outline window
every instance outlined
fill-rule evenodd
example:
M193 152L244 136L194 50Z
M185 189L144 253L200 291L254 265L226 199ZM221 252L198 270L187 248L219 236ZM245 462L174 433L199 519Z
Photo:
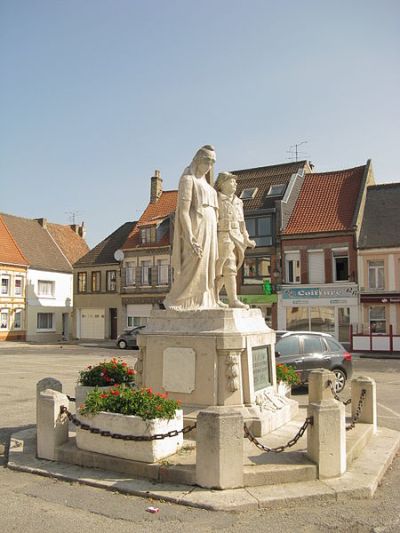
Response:
M377 306L375 307L371 307L369 311L369 325L371 333L386 333L386 325L385 306Z
M54 297L54 293L55 281L39 280L38 283L38 294L39 296L48 297Z
M250 238L255 240L257 246L268 246L272 245L272 218L269 216L265 216L267 217L246 218L246 225Z
M349 272L348 263L349 265L348 256L348 249L343 249L341 250L332 250L333 256L333 281L348 281L349 277Z
M125 276L125 280L126 286L134 286L135 284L136 271L134 262L127 262L126 265Z
M0 312L0 330L7 330L8 328L8 309L2 309Z
M243 272L244 284L262 284L265 279L271 280L271 259L267 256L262 257L246 257L244 261Z
M286 283L300 283L301 279L300 274L300 252L290 252L285 254L285 274L286 280L285 278Z
M128 328L132 328L140 325L140 321L141 321L140 317L127 316L127 326Z
M303 338L303 344L304 354L312 354L316 353L320 354L326 351L325 345L323 345L320 337L318 336L308 335L304 335Z
M113 271L107 271L106 274L106 283L107 291L110 292L115 292L116 290L116 272L115 270Z
M83 293L87 292L87 273L85 272L79 272L78 275L78 293Z
M308 250L308 268L309 272L308 273L309 277L308 279L309 283L325 283L325 266L324 251L318 251Z
M276 351L282 356L286 356L300 354L299 339L296 335L292 335L287 337L283 337L277 342L276 347ZM276 362L278 364L280 363L279 358Z
M258 190L258 188L246 188L245 190L244 188L240 194L240 198L243 200L253 199L255 196Z
M384 289L384 261L368 261L368 287L371 289Z
M15 278L14 291L15 296L22 296L23 292L23 278L19 276L18 276Z
M158 260L157 261L157 269L158 285L168 285L169 279L169 267L168 260L166 259L160 259Z
M151 263L150 261L141 261L141 281L142 285L150 285L150 281Z
M94 271L96 272L92 272L91 279L91 291L94 292L100 292L101 290L101 272L99 271Z
M267 196L280 196L284 193L286 186L285 184L274 184L276 185L271 185L267 193Z
M150 243L155 241L155 236L156 228L154 227L149 227L145 228L142 228L140 231L141 240L142 244Z
M22 310L20 309L16 309L14 313L14 326L13 324L14 329L21 329L22 327Z
M37 329L40 330L52 330L53 328L53 313L38 313L37 316Z
M10 276L4 275L1 278L1 295L9 295L10 283Z

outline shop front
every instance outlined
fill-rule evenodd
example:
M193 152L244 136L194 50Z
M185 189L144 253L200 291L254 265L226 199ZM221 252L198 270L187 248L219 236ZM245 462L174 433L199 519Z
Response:
M278 329L294 331L315 331L329 333L343 343L350 343L350 324L358 324L359 307L358 288L357 284L346 284L339 287L328 285L311 286L311 285L295 287L288 285L284 285L278 295Z

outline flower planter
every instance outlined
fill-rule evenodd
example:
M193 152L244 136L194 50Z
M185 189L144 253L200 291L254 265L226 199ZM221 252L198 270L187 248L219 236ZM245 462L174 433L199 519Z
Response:
M279 395L284 396L290 398L291 396L291 385L284 381L279 381L277 388L277 391Z
M93 386L84 386L80 384L75 384L75 397L76 415L78 419L82 419L82 415L80 415L79 410L80 406L86 401L87 394L97 388ZM100 390L105 391L109 391L113 386L104 386L102 387L96 387Z
M142 442L116 439L95 434L77 427L76 436L77 447L81 449L120 458L150 463L156 462L176 453L182 447L183 441L182 433L175 437L166 437L165 439ZM155 434L163 434L173 430L181 430L183 426L183 410L177 410L175 418L169 420L165 419L144 420L136 416L105 412L101 412L92 416L86 416L80 415L80 419L91 426L107 431L124 435L145 436L151 436Z

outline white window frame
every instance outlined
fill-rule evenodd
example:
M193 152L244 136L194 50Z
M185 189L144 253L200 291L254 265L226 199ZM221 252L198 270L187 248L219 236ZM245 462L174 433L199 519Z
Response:
M23 320L24 318L23 313L23 309L18 308L14 310L13 325L13 329L15 330L19 330L23 329ZM20 325L18 328L16 325L16 315L19 314L20 316Z
M300 252L298 251L289 251L285 253L285 283L292 284L301 284L301 273ZM290 272L292 269L293 279L290 279Z
M286 184L282 183L280 184L275 184L271 185L267 193L267 196L281 196L284 194L286 186Z
M254 188L246 188L242 190L240 194L240 198L245 201L245 200L249 200L254 198L258 190L258 188L256 187Z
M369 325L370 331L378 333L386 333L387 318L386 315L386 308L383 304L379 306L374 306L369 308L368 313ZM384 313L383 312L384 318L378 317L371 317L372 312L379 309L383 309ZM375 322L384 323L384 328L378 330L374 329L371 325L372 322Z
M10 294L10 286L11 276L6 274L3 274L1 275L0 296L9 296ZM3 280L5 280L7 282L5 286L6 286L6 291L3 291Z
M37 312L36 329L38 331L53 331L55 330L54 321L54 317L55 319L54 313L48 313L50 312L44 313L45 312L41 313L39 312L38 314ZM47 317L51 317L51 326L49 327L39 327L39 316L41 316L42 315L46 315Z
M368 288L378 290L384 290L385 286L385 264L384 260L367 260L368 282ZM371 279L371 271L374 271L375 281L374 286L372 286ZM379 270L382 274L382 286L379 285ZM374 266L370 265L375 262ZM376 263L381 263L377 266Z
M9 309L7 308L4 308L0 309L0 331L9 331L10 327L9 320L10 313L9 315ZM6 327L3 327L3 315L6 315Z
M135 286L136 284L136 263L132 261L126 263L125 270L125 286Z
M157 259L157 285L168 285L169 281L169 263L168 259Z
M22 297L23 296L24 286L24 277L22 276L16 276L14 280L14 296L18 297ZM20 281L21 283L20 292L17 292L17 281Z
M44 298L54 298L55 292L55 281L53 280L38 280L38 291L37 293L39 297ZM43 290L43 286L44 287L50 288L50 292L46 290L42 292L41 287Z

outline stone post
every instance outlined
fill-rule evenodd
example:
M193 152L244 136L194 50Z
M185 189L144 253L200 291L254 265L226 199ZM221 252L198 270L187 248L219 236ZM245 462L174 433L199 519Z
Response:
M38 407L40 395L41 392L47 389L50 389L58 392L62 392L62 383L55 378L51 377L46 377L37 382L36 388L36 420L38 415Z
M352 416L353 418L357 410L362 389L366 389L366 393L359 418L358 417L358 422L362 423L371 424L373 425L373 432L376 433L377 429L377 417L376 394L376 383L372 378L361 376L351 381L351 396L352 400L351 404L352 410Z
M308 417L313 416L313 425L307 428L307 453L311 460L318 464L319 480L341 476L346 470L346 445L345 422L345 406L333 398L329 382L335 383L334 373L327 370L319 369L311 372L309 378L309 396Z
M69 409L69 402L66 395L51 389L46 389L40 393L37 402L37 456L44 459L57 460L57 447L68 440L68 430L69 424L68 417L64 414L60 416L60 408L62 405Z
M199 413L197 417L196 452L196 481L199 486L206 488L224 489L243 487L243 418L241 414L226 407L211 407Z

